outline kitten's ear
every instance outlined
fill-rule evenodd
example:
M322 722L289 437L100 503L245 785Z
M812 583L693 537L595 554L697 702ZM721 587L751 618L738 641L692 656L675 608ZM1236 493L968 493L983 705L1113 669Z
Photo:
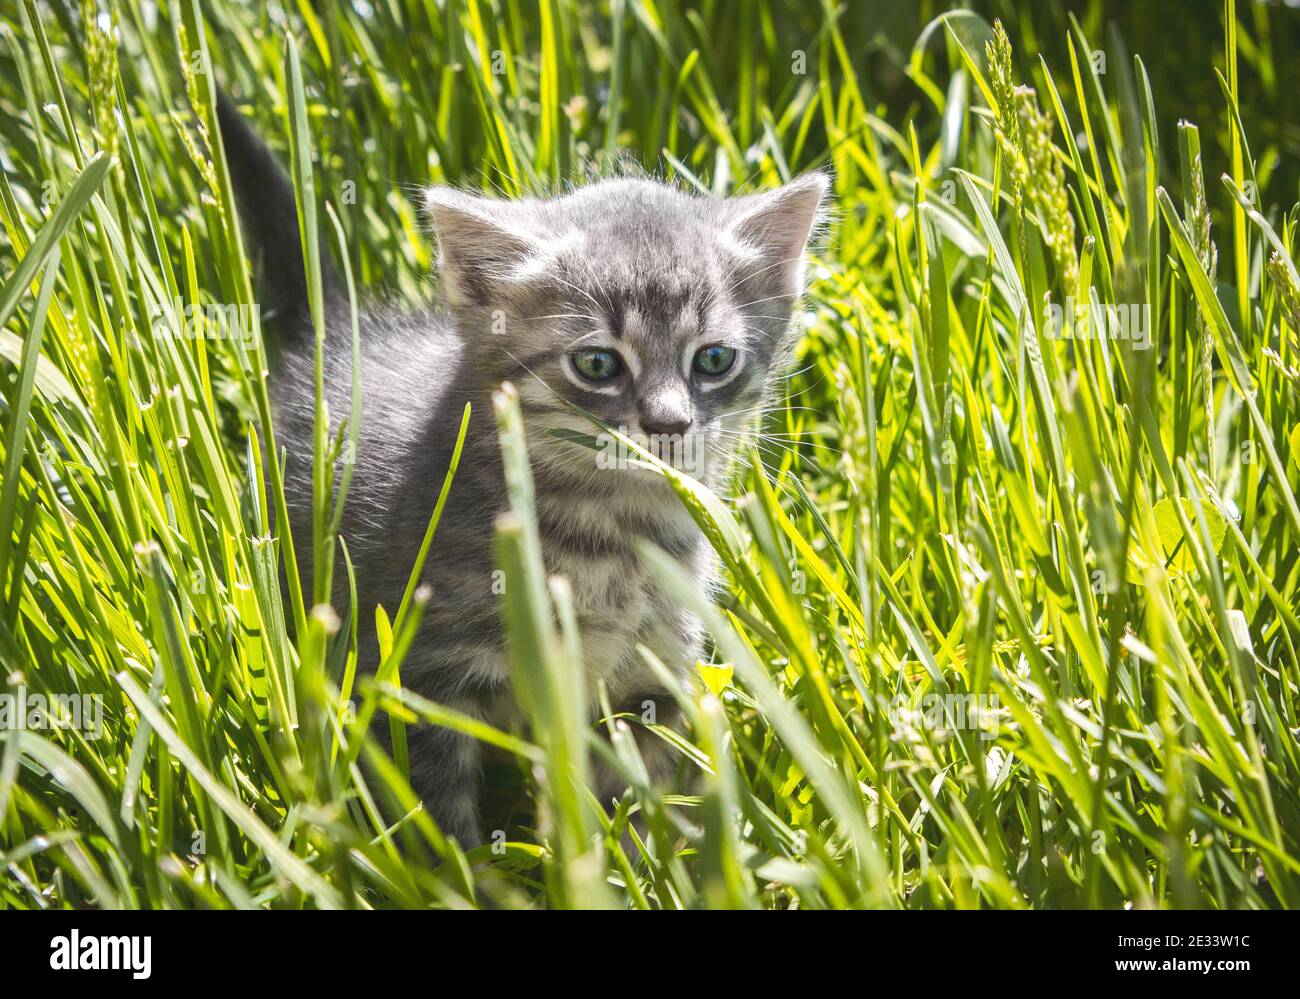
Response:
M739 278L750 288L750 300L763 296L795 298L803 292L804 251L820 215L830 181L825 173L815 172L804 175L773 191L739 197L728 203L729 217L724 226L723 241L740 260Z
M453 306L484 306L517 293L538 273L548 253L542 239L523 225L518 204L479 197L447 187L431 187L424 192L423 208L439 246L439 265L449 300Z

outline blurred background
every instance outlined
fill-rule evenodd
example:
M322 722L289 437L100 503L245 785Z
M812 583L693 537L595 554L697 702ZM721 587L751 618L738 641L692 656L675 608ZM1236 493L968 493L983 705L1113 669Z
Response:
M1223 87L1226 11L1236 7L1239 99L1265 211L1295 204L1300 176L1300 108L1290 82L1300 79L1300 3L1200 0L1131 3L1124 0L982 0L961 4L939 0L776 0L710 0L700 4L621 1L556 6L507 1L418 5L356 1L257 7L201 5L218 41L211 54L220 74L256 114L274 108L283 116L282 82L263 72L276 58L284 26L302 30L322 168L346 179L372 176L367 160L384 163L389 175L371 178L406 186L437 180L516 192L521 185L542 190L611 170L641 169L676 177L686 168L718 191L764 181L763 166L777 140L796 132L790 171L823 165L837 153L823 114L807 110L834 95L840 114L853 114L858 97L874 117L845 128L854 141L870 130L884 160L904 169L908 127L925 140L937 135L947 98L940 91L957 75L969 101L976 97L955 45L936 19L950 11L971 10L947 22L975 59L982 59L988 25L1001 18L1012 38L1016 77L1040 92L1040 105L1049 108L1041 63L1045 60L1066 108L1079 107L1070 54L1072 36L1085 89L1090 85L1082 38L1102 86L1123 105L1142 106L1133 60L1140 59L1150 83L1156 125L1166 140L1158 151L1160 181L1180 196L1175 125L1185 119L1199 125L1216 224L1231 207L1216 178L1231 169ZM490 112L513 123L499 135L484 126L481 115ZM122 9L147 30L151 3ZM361 271L368 283L382 278L364 250ZM1076 116L1077 144L1087 158L1087 138ZM565 111L552 121L544 111L558 103ZM610 74L620 52L627 71ZM502 79L492 88L480 82L488 74ZM145 44L139 55L158 69Z
M1250 141L1272 151L1267 159L1260 157L1260 184L1275 200L1288 206L1296 200L1300 163L1300 103L1295 86L1300 77L1300 4L1294 0L1184 0L1131 3L1119 0L981 0L961 4L865 0L846 5L845 29L860 32L864 75L894 122L926 110L926 98L908 77L907 68L915 40L927 24L946 9L961 7L979 14L986 20L1002 19L1011 34L1021 79L1041 81L1040 58L1048 62L1064 100L1071 90L1067 41L1072 24L1077 24L1094 47L1105 55L1106 75L1125 70L1133 56L1140 56L1151 81L1157 120L1162 134L1170 135L1179 119L1193 121L1206 135L1205 176L1215 178L1230 168L1217 151L1228 147L1221 86L1213 69L1224 72L1226 10L1235 8L1238 20L1239 102ZM1176 165L1176 150L1171 142L1163 158L1167 167Z

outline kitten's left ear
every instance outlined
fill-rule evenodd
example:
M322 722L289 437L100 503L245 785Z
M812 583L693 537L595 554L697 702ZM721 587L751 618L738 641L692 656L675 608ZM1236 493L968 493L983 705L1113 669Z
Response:
M815 172L806 174L775 190L733 199L728 203L730 214L723 231L723 241L741 261L740 277L751 289L750 300L758 298L758 292L765 296L795 298L803 292L804 254L807 244L820 215L830 182L828 174Z

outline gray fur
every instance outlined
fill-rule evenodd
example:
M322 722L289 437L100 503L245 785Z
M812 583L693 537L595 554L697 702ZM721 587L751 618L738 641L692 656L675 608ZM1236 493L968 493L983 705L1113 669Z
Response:
M493 576L493 527L506 502L490 397L508 379L520 392L535 479L544 562L572 584L591 692L603 677L615 704L640 713L643 700L654 700L662 723L673 706L635 650L642 642L675 671L688 671L700 651L699 624L661 592L635 555L634 538L655 541L708 586L716 571L714 554L663 479L645 469L600 467L599 455L546 433L553 426L593 433L592 425L563 405L567 399L617 427L685 432L686 451L703 439L705 460L687 470L712 487L723 487L726 467L790 353L792 308L803 288L802 256L827 188L826 177L814 173L772 192L725 200L693 196L647 180L605 181L553 200L495 201L444 188L428 190L425 207L438 247L443 301L431 308L408 312L373 310L361 316L363 419L342 530L356 568L362 631L373 622L376 602L395 613L446 469L464 404L474 410L464 455L423 574L433 593L419 634L402 667L402 683L422 695L507 727L516 720ZM478 843L478 744L444 729L422 727L409 733L413 785L445 832L467 844ZM290 338L273 380L278 445L287 450L287 491L299 557L310 553L313 351L310 337ZM345 311L330 313L325 365L329 412L347 413L351 378L350 332ZM630 367L615 385L589 386L566 364L574 346L615 348ZM684 372L696 346L717 343L738 348L736 375L724 383ZM375 666L374 638L363 638L363 668ZM601 796L617 790L604 774Z

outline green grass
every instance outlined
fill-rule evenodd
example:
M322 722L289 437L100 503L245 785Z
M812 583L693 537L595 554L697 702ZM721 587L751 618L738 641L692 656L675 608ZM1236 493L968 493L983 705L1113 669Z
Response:
M71 5L27 3L7 14L0 43L0 428L0 651L8 693L87 696L103 709L102 731L71 725L0 732L0 898L6 907L616 906L621 907L1288 907L1300 904L1300 436L1293 108L1272 116L1289 11L1230 2L1198 13L1216 42L1172 60L1099 35L1107 9L1092 2L1073 26L994 2L1010 38L995 43L990 19L964 13L879 45L870 5L651 2L373 1L367 17L342 4L278 7L184 0L156 11L120 4L120 48ZM568 589L541 572L518 412L508 389L496 400L513 505L498 538L518 686L532 732L500 733L400 689L400 661L427 595L416 588L380 621L386 660L375 678L355 674L356 622L316 606L346 564L319 559L311 593L280 590L292 547L272 527L284 505L257 325L248 339L154 336L159 310L255 302L215 131L214 79L219 76L295 168L304 219L359 290L424 301L432 254L406 195L414 184L446 182L509 193L553 190L639 162L684 185L718 192L773 184L809 167L833 167L837 218L815 265L797 370L733 496L714 497L680 476L673 483L724 560L729 587L713 606L666 563L663 580L707 621L714 650L682 705L691 725L678 741L690 780L672 795L647 786L627 716L590 729L581 715ZM406 786L401 733L419 723L463 727L495 748L502 832L470 855L445 840ZM1093 297L1102 305L1149 306L1150 350L1120 339L1054 340L1043 307ZM340 414L321 414L315 551L329 553L337 503L323 491L349 432ZM584 787L593 753L615 762L631 789L608 811ZM390 762L364 734L377 710L389 710L399 749ZM1194 124L1167 117L1192 92L1215 99ZM652 839L628 850L634 812ZM946 6L919 4L918 28Z

